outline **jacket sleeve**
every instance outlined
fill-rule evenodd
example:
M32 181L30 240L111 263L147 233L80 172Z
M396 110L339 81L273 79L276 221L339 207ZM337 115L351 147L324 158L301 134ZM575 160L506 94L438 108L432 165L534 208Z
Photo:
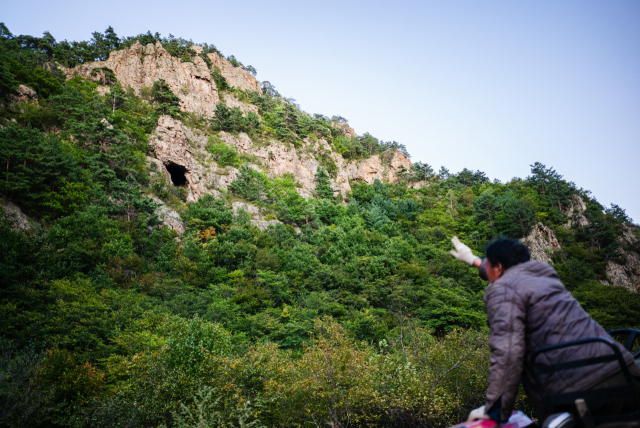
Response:
M517 394L523 368L523 362L525 350L525 325L526 309L523 297L516 293L517 288L497 281L487 290L485 302L490 332L490 357L489 384L486 397L486 407L488 414L500 406L501 421L507 420L511 414Z
M481 264L478 269L480 278L486 281L488 281L487 272L487 268L486 263L487 265L487 260L486 258L481 260Z

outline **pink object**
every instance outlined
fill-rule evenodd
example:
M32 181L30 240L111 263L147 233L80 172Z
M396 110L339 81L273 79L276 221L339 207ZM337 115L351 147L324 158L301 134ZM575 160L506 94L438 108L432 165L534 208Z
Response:
M499 425L503 428L525 428L530 426L534 422L520 411L514 411L508 421L509 422ZM472 422L467 422L452 426L451 428L491 428L499 426L495 421L488 419L490 420L479 420Z

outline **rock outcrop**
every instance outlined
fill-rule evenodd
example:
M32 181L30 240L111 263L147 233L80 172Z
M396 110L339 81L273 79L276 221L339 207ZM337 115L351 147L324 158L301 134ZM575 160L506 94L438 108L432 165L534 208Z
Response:
M240 101L232 95L224 92L223 96L223 100L225 104L228 108L232 108L239 107L243 113L244 117L249 111L253 111L254 113L259 114L258 108L254 105L244 103Z
M633 226L623 225L623 235L619 238L623 247L623 253L625 260L624 265L611 261L607 262L606 271L608 280L604 284L623 287L635 292L640 291L640 255L638 252L640 241L634 233L635 227Z
M353 137L357 137L357 135L354 129L349 126L347 122L337 121L333 121L331 125L341 130L347 138Z
M104 71L105 67L111 70L124 87L129 86L138 92L143 88L152 86L155 81L163 78L172 90L180 99L181 109L208 117L212 116L221 97L211 76L209 68L201 56L202 48L198 46L191 47L197 54L190 63L169 55L159 42L144 46L137 42L128 48L111 52L107 60L84 64L72 69L63 69L69 78L78 75L105 83L109 80ZM292 173L300 185L298 191L300 195L307 198L313 196L316 184L314 176L321 165L318 154L327 162L327 156L337 167L337 173L331 181L335 195L346 196L346 192L351 191L349 180L362 181L371 184L376 179L392 182L397 181L396 171L411 168L411 161L399 151L382 155L376 155L364 160L347 162L341 155L332 152L330 146L323 140L312 141L305 139L303 148L296 149L274 140L266 146L256 146L244 132L236 136L222 132L220 136L229 145L235 146L239 152L253 159L254 166L265 170L268 175L281 177L284 173ZM150 141L154 156L165 175L172 174L184 175L184 185L188 191L187 201L195 201L205 194L210 193L216 195L236 179L238 172L237 168L221 168L213 162L205 149L207 137L184 126L181 121L168 116L162 116ZM229 61L217 54L211 53L207 55L213 66L218 68L231 86L262 93L260 84L252 74L240 67L234 67ZM251 111L258 113L258 107L241 102L231 94L225 93L221 98L229 108L238 107L246 114ZM357 136L354 130L345 122L334 122L348 137ZM109 91L109 85L101 85L101 93Z
M256 91L262 95L261 85L252 74L240 67L235 67L226 59L215 53L210 53L208 56L214 67L218 67L221 71L222 74L231 86L250 91Z
M160 42L150 43L145 46L136 41L131 47L111 52L107 60L83 64L71 69L61 68L69 79L76 75L102 83L98 91L103 94L109 91L108 79L103 71L97 70L105 67L111 70L123 87L131 86L138 94L140 89L152 86L155 81L163 78L172 90L180 99L181 110L211 117L219 101L220 97L207 65L201 55L203 51L199 45L191 47L197 54L189 62L170 55L162 46ZM207 55L214 67L218 67L230 85L245 90L256 91L262 94L260 82L250 73L240 67L234 67L229 61L217 54L211 53ZM228 107L240 107L245 114L249 111L258 111L255 106L242 103L227 93L223 100Z
M588 219L583 214L586 209L586 205L583 199L578 195L573 195L571 203L565 213L569 217L569 221L563 226L566 228L570 228L574 225L581 227L587 226L589 223Z
M78 74L94 81L97 75L91 76L93 69L105 67L111 69L123 87L131 86L137 93L142 88L152 86L154 82L160 79L164 79L172 90L180 99L180 106L181 110L207 116L211 116L215 110L216 105L220 100L216 86L211 77L207 64L200 56L193 57L192 62L185 62L178 58L171 56L162 46L160 42L144 46L137 42L129 48L110 52L108 60L83 64L73 69L63 69L69 79Z
M553 264L552 260L550 256L553 252L562 249L553 231L539 222L536 224L528 235L520 240L523 243L528 246L532 260Z
M340 169L338 176L337 181L344 190L351 190L348 181L362 181L372 185L375 179L392 183L398 181L399 177L395 174L403 169L402 168L409 170L412 165L408 157L400 151L394 151L388 160L382 159L390 154L388 153L381 155L374 155L367 159L350 163L345 162L340 156L341 161L339 165Z
M12 101L18 103L38 103L38 97L36 91L35 91L27 86L21 84L16 91L16 94L10 94L9 96Z
M178 185L184 185L188 191L187 202L192 202L196 201L207 192L203 184L203 177L204 173L202 165L197 161L195 155L198 151L198 146L194 147L191 145L187 136L188 128L184 127L182 122L167 115L160 117L154 134L149 143L154 153L155 157L164 167L163 172L169 173L170 168L176 174L182 174L184 177L184 182L174 183ZM176 178L172 176L172 181Z
M264 216L260 212L259 208L254 205L238 201L232 203L232 208L235 215L239 215L238 214L240 210L244 210L249 215L251 224L257 227L262 231L266 230L270 226L274 226L281 223L280 221L276 219L266 220Z
M22 212L18 206L9 201L7 201L3 198L0 198L0 206L2 209L2 216L0 220L4 220L8 222L11 230L17 231L24 230L28 230L31 228L29 218Z
M178 212L166 205L161 200L154 196L149 195L152 200L158 204L161 204L155 209L155 213L159 219L166 227L175 231L179 236L183 234L185 230L185 226Z
M376 155L364 160L348 162L337 153L332 153L328 144L322 139L315 142L305 139L303 148L298 149L287 146L281 142L271 141L269 145L255 145L245 132L237 136L221 131L218 137L228 145L236 148L238 152L246 158L253 159L250 163L256 168L262 170L272 177L281 177L286 173L293 174L299 186L297 190L300 195L306 198L314 196L316 183L314 175L322 164L318 155L328 156L337 165L337 172L331 182L334 194L344 197L351 189L349 181L360 181L372 184L375 179L383 181L394 182L398 180L397 171L411 168L411 162L404 154L398 151L381 155ZM222 168L215 163L205 149L207 141L206 136L183 125L181 121L169 116L161 116L150 143L154 156L165 169L176 169L184 175L188 192L187 202L196 201L205 194L219 195L219 191L225 190L238 177L238 169L231 167Z

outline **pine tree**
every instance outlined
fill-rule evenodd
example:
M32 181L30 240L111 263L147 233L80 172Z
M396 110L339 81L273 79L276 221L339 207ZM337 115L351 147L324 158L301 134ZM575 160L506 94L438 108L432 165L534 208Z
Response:
M416 162L411 168L415 174L415 179L418 181L426 181L434 175L434 170L429 164L420 162Z
M180 100L171 90L169 86L164 79L159 79L152 85L152 93L153 99L157 106L156 108L159 113L163 115L169 115L175 117L179 116L180 114L179 106Z
M126 95L120 83L118 82L110 89L110 93L105 96L105 100L111 108L113 114L114 112L122 107L126 101Z
M317 173L315 174L315 178L317 182L315 189L317 196L321 199L325 199L334 200L333 190L330 185L329 177L324 168L318 167Z
M255 170L245 163L240 168L238 179L231 183L228 188L237 195L251 201L262 199L266 190L267 180L265 176L259 172Z

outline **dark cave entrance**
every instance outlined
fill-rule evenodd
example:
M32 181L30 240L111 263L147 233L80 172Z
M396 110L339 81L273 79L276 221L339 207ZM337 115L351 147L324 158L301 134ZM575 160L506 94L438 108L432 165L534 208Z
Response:
M186 171L186 168L180 165L174 164L172 163L165 166L170 175L172 183L176 186L186 186L187 180L185 175Z

